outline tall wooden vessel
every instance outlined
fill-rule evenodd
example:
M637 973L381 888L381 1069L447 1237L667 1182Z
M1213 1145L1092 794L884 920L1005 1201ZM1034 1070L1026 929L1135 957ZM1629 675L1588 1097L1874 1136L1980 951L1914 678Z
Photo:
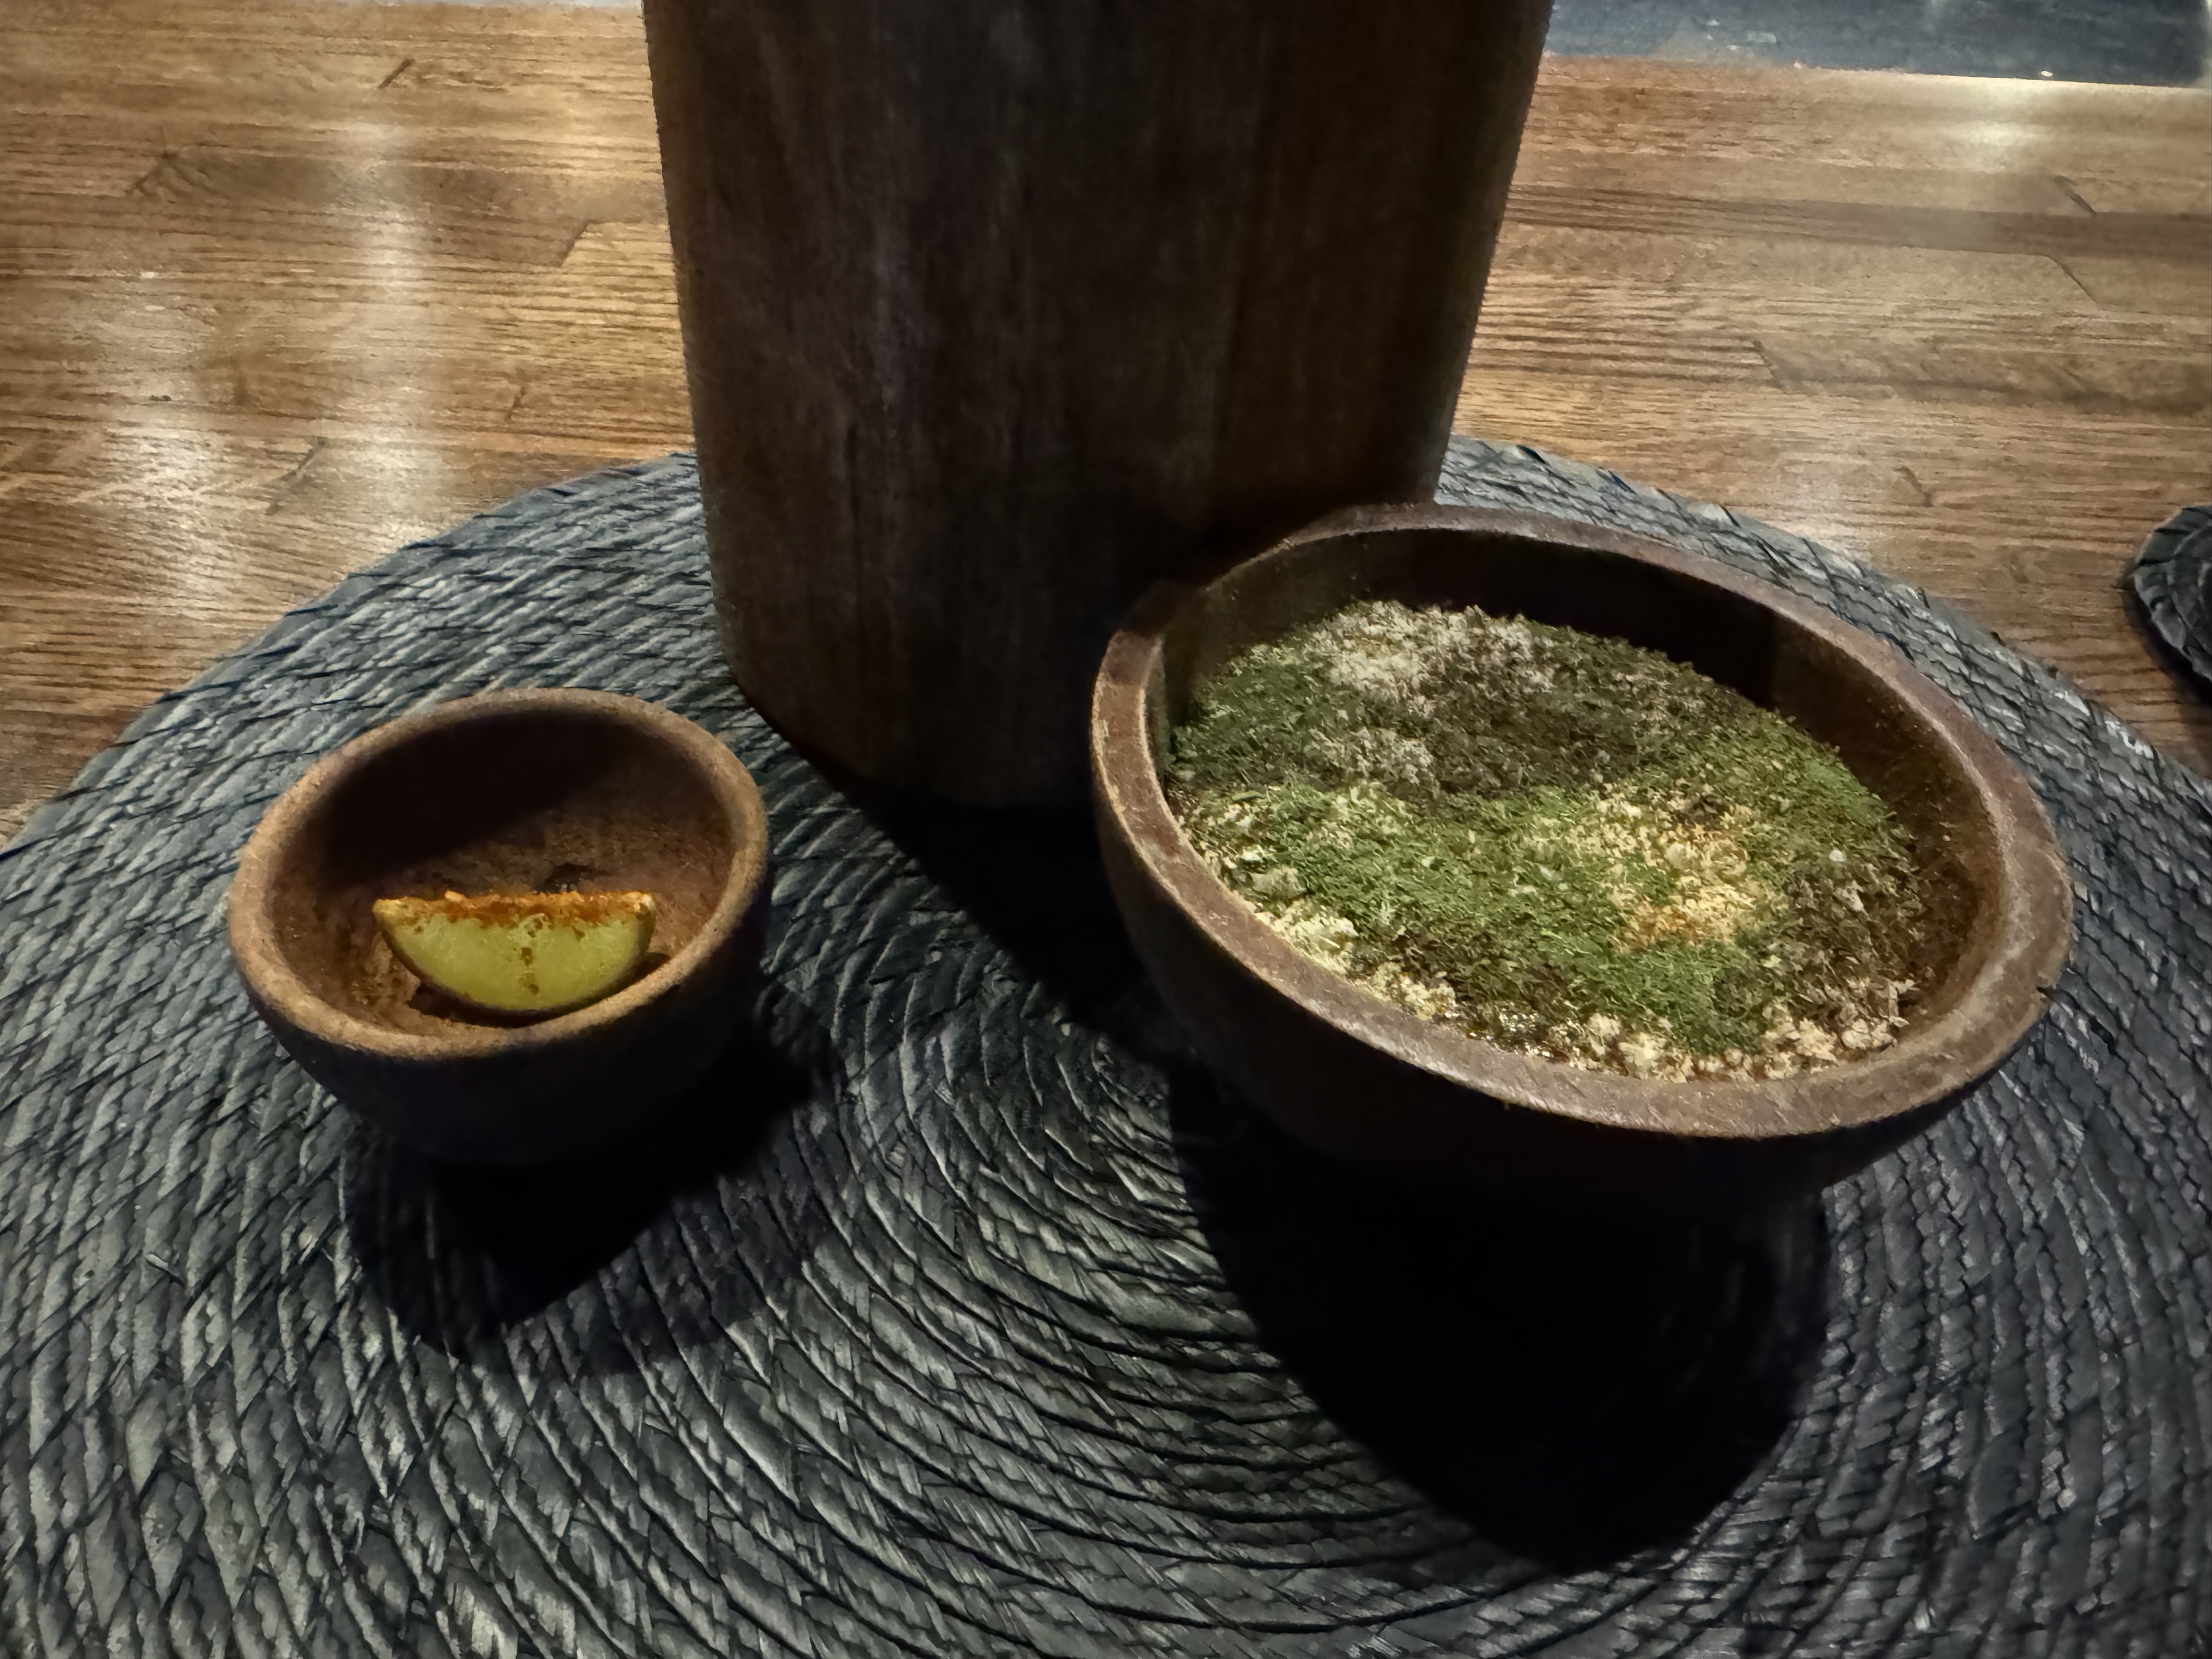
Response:
M1054 805L1082 798L1087 688L1117 619L1148 583L1224 550L1257 546L1336 504L1424 499L1433 488L1536 69L1548 0L1210 0L1205 4L1088 0L645 0L717 605L731 664L748 697L798 744L872 780L981 805Z

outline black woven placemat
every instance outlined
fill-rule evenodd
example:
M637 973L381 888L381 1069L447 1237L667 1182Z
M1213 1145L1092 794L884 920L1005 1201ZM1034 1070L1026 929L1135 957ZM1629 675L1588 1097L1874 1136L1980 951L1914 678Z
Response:
M2212 504L2185 507L2150 535L2128 567L2124 579L2140 602L2152 630L2208 690L2212 690Z
M1446 496L1562 511L1663 537L1773 578L1887 636L1970 706L2032 775L2079 879L2078 947L2049 1018L2008 1066L1938 1128L1820 1202L1753 1225L1671 1231L1492 1216L1377 1192L1290 1146L1190 1072L1117 936L1080 828L859 805L831 788L742 705L716 656L691 464L681 457L536 492L358 576L148 712L0 857L0 1650L35 1655L2204 1655L2212 1610L2212 792L2050 677L1911 592L1796 538L1528 451L1456 446ZM235 854L261 809L321 750L429 701L508 684L604 686L659 700L727 737L771 803L776 915L756 1033L653 1142L586 1169L498 1176L434 1170L380 1144L302 1078L250 1014L224 952L219 909Z

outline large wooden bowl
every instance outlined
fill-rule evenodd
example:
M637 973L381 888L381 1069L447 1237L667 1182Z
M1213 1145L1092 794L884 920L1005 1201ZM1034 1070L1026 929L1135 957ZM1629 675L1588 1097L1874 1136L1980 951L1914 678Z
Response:
M1357 508L1324 520L1204 585L1155 586L1111 641L1095 685L1091 738L1096 806L1108 874L1136 948L1201 1057L1255 1103L1313 1146L1422 1184L1471 1185L1536 1199L1671 1205L1754 1204L1815 1188L1849 1174L1929 1124L2003 1059L2041 1014L2070 943L2070 884L2051 830L2026 781L1956 704L1883 642L1771 586L1644 538L1530 515L1463 507ZM1352 603L1373 598L1481 608L1622 638L1690 664L1824 739L1898 814L1935 873L1933 985L1891 1048L1829 1069L1778 1080L1654 1082L1526 1057L1425 1020L1356 987L1299 954L1204 866L1173 817L1158 779L1158 755L1198 690L1237 654Z
M245 848L228 898L230 942L252 1000L291 1055L335 1095L400 1141L437 1158L519 1165L580 1156L635 1133L706 1068L740 1022L740 983L758 963L766 905L767 831L760 796L744 767L714 736L670 712L629 696L579 690L510 690L460 699L373 731L323 759L269 809ZM653 891L659 913L649 970L600 1002L530 1024L476 1018L428 995L385 943L370 908L380 896L545 889Z

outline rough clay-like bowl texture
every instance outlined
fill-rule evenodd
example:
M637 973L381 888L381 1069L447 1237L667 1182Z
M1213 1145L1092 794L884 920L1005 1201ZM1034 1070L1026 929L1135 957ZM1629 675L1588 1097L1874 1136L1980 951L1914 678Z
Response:
M231 947L254 1005L295 1058L332 1093L409 1146L449 1159L515 1165L575 1156L629 1135L704 1068L732 1031L740 979L759 959L766 853L765 818L752 780L728 749L690 722L634 697L576 690L514 690L461 699L374 730L325 757L270 807L246 847L228 897ZM564 884L585 890L650 890L659 911L647 972L588 1007L532 1024L474 1018L428 994L387 947L370 910L380 896L537 890Z
M1838 1180L1927 1126L2002 1060L2042 1012L2069 945L2071 900L2064 864L2038 802L2014 767L1956 704L1885 644L1775 587L1643 538L1528 514L1464 507L1356 508L1325 520L1203 585L1155 587L1111 642L1095 688L1093 775L1102 842L1118 903L1146 966L1206 1060L1287 1128L1318 1148L1423 1184L1470 1183L1505 1194L1656 1204L1759 1204ZM1783 1080L1653 1082L1525 1057L1425 1020L1347 982L1297 953L1206 869L1176 823L1158 781L1157 755L1201 685L1242 650L1369 598L1468 605L1625 638L1689 663L1828 741L1911 830L1939 892L1928 993L1896 1044L1872 1057Z

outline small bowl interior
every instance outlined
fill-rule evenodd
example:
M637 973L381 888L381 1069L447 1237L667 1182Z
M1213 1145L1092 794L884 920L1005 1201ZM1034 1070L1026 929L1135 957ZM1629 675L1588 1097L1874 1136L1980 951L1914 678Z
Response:
M1939 1018L1964 996L1995 946L2002 876L1995 829L1960 757L1897 690L1833 641L1747 596L1688 574L1607 550L1505 533L1455 528L1358 532L1318 537L1237 567L1195 595L1163 638L1162 683L1147 702L1155 765L1165 753L1170 726L1186 719L1201 689L1237 654L1358 601L1389 598L1413 605L1469 606L1622 639L1684 662L1789 719L1836 750L1846 765L1897 813L1930 877L1928 923L1911 975L1922 990L1908 1006L1908 1031Z
M723 896L739 850L738 828L694 761L675 744L641 726L589 710L538 707L485 713L413 735L376 754L334 782L301 824L270 883L273 930L288 963L311 990L340 1012L398 1031L434 1036L477 1021L427 993L391 952L374 920L370 906L380 897L574 888L580 891L646 890L659 907L648 967L675 955L703 927Z

